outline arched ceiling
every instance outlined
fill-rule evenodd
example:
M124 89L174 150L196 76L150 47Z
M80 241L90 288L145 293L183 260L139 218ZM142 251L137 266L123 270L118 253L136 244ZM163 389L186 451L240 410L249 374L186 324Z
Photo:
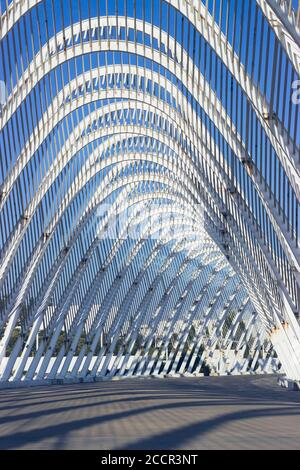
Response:
M290 378L300 379L299 285L300 281L299 219L300 213L300 160L299 105L292 97L299 75L299 7L297 1L234 0L190 1L166 0L77 0L1 1L0 56L1 105L0 130L0 381L25 381L109 378L116 376L201 373L205 364L217 373L276 371L280 365Z

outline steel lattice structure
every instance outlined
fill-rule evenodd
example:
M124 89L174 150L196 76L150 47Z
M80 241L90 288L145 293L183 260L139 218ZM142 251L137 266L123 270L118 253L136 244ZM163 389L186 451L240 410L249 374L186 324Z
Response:
M295 0L0 0L0 78L1 84L0 157L0 382L79 380L147 375L200 374L206 364L215 373L255 373L282 370L293 380L300 380L300 330L299 326L300 272L300 160L299 103L294 99L300 72L300 5Z

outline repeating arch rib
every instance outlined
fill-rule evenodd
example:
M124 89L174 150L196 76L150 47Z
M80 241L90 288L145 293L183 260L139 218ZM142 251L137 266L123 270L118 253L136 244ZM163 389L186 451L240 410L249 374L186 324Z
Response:
M300 136L299 129L300 107L294 85L299 82L299 39L300 9L294 1L260 0L227 1L132 0L64 2L60 0L8 1L0 19L0 382L22 382L94 380L153 375L196 375L209 371L220 374L284 372L291 379L300 381L300 328L298 323L300 295Z

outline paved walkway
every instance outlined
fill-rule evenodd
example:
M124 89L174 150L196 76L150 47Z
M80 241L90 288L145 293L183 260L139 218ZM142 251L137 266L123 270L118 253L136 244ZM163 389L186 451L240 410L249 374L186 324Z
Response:
M213 377L196 379L137 379L126 381L32 389L4 390L0 391L0 449L6 449L190 449L194 450L207 449L300 449L300 393L287 391L278 387L274 377Z

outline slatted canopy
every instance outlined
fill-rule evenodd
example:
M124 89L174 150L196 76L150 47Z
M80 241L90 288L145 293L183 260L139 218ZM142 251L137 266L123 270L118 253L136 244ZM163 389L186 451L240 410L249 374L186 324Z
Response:
M255 373L284 371L290 379L300 380L300 330L299 326L300 238L300 111L300 5L296 0L0 0L0 381L81 380L130 376L214 373Z

